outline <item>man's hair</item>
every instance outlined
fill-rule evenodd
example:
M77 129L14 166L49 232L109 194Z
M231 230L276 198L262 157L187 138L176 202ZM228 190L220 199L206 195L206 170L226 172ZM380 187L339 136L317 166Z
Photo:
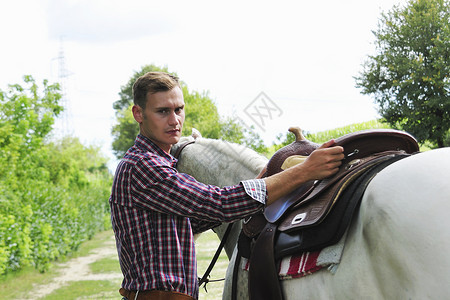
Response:
M165 91L169 91L178 86L181 88L178 77L164 72L148 72L142 76L137 79L133 86L133 94L134 104L139 106L145 110L146 105L147 97L148 93L153 94L159 92Z

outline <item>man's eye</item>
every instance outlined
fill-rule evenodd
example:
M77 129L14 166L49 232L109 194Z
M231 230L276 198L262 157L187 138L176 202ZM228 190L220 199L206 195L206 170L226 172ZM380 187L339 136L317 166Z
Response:
M159 113L163 114L167 114L169 111L166 109L162 109L158 111Z

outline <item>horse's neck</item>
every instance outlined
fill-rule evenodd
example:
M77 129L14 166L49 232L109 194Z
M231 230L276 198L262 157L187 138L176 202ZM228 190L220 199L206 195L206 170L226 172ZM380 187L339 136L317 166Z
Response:
M179 172L190 174L199 181L203 183L223 187L237 184L242 180L255 178L267 163L267 159L250 149L234 144L218 140L202 139L197 140L194 144L188 146L182 150L177 166ZM241 227L241 222L237 222L233 225L233 229L228 238L225 245L225 249L228 256L230 258L237 242ZM215 232L221 240L228 224L223 224L214 229ZM173 151L175 152L183 140L180 144L175 145Z
M181 153L177 167L180 172L187 173L193 176L199 181L205 183L223 187L237 184L242 180L255 178L266 164L267 159L250 149L243 146L223 141L202 138L198 140L193 144L186 147Z

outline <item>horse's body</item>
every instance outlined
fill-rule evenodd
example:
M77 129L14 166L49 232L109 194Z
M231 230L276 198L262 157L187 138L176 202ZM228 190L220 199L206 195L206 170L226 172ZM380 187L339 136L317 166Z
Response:
M384 169L371 181L364 194L359 211L353 220L348 232L343 256L335 274L323 269L313 274L301 278L281 281L285 299L448 299L450 292L450 148L444 148L414 155L393 164ZM206 157L199 155L192 155L202 142L191 148L190 153L185 149L180 160L180 171L191 174L199 180L207 182L208 178L199 178L197 174L215 173L216 177L212 183L220 186L234 184L241 180L255 177L263 167L264 162L258 154L249 151L235 157L219 157L224 153L209 156L219 163L224 159L229 162L248 162L254 159L255 166L251 168L245 167L250 173L246 173L236 167L206 171L199 171L186 166L182 161L191 161L189 165L212 166L212 161L205 162ZM248 299L246 278L247 272L241 270L239 276L238 299ZM224 299L229 299L230 291L232 262L227 273L227 281L225 285ZM218 151L222 147L232 147L231 144L216 143L208 145L210 152ZM224 175L235 178L230 182L221 181ZM236 237L231 241L236 242Z

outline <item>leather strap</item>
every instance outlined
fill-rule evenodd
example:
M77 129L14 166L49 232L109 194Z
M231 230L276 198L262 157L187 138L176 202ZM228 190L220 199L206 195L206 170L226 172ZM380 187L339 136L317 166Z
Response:
M179 157L183 149L187 146L191 144L195 143L195 140L191 141L189 141L182 144L181 144L173 156L174 158L179 159Z
M138 291L130 291L123 288L119 288L119 293L124 297L129 300L186 300L195 300L194 298L188 295L181 293L173 291L162 291L156 290ZM137 293L137 298L136 296Z
M227 240L229 236L234 223L229 223L223 237L215 254L207 269L204 274L200 279L199 277L199 287L201 287L203 283L206 291L206 284L210 282L211 281L207 278L209 277L212 270L220 255L221 251L222 251ZM215 280L218 281L220 280Z
M242 257L238 248L237 253L234 266L233 265L232 283L231 300L237 300L237 290L238 278L239 268L240 270L241 257Z
M277 269L273 251L276 229L277 225L268 222L267 224L256 241L254 248L259 250L253 252L250 260L249 271L249 292L251 300L264 300L268 299L273 300L282 300L283 296L279 282ZM260 263L264 262L264 272L260 272L261 268L254 267Z

